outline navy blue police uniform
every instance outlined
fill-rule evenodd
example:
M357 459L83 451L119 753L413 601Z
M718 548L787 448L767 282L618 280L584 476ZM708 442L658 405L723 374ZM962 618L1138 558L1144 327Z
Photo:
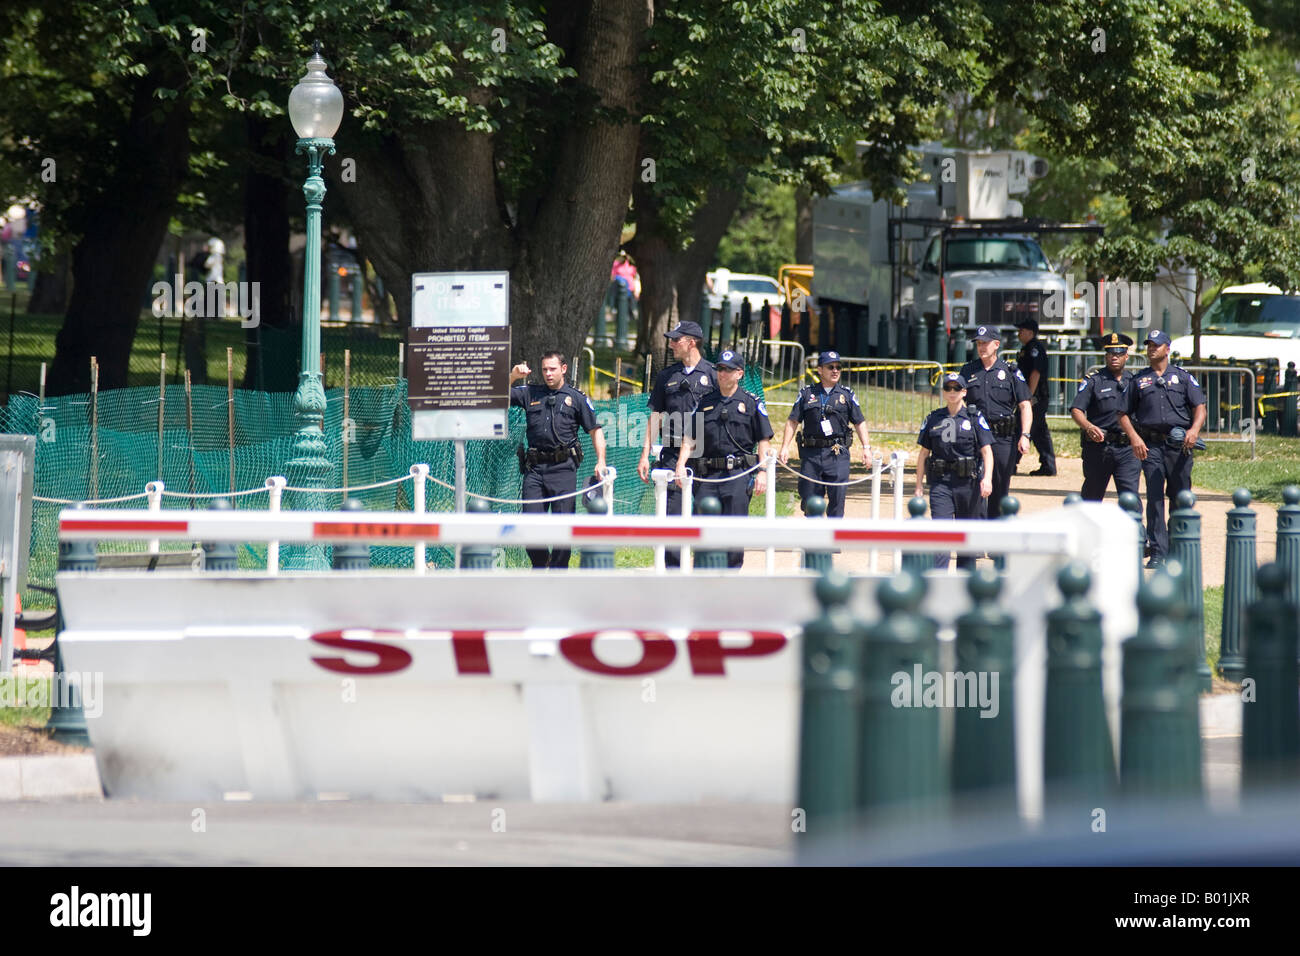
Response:
M1080 495L1086 500L1101 501L1113 475L1117 494L1128 491L1138 494L1141 465L1134 454L1129 439L1118 423L1119 415L1127 410L1127 389L1134 376L1131 371L1122 368L1118 379L1106 367L1087 375L1080 382L1070 408L1082 411L1087 421L1105 433L1104 442L1092 441L1085 432L1080 437L1084 480ZM1125 348L1133 342L1128 336L1112 333L1102 341L1106 349Z
M930 412L921 427L916 443L929 451L926 468L931 516L936 519L963 518L981 518L984 512L979 487L982 476L982 448L994 444L994 437L983 414L966 405L950 416L946 407ZM958 557L958 568L974 568L974 555ZM949 565L949 553L936 554L935 567L945 568Z
M1056 462L1053 443L1047 421L1046 411L1049 398L1048 358L1046 346L1037 335L1037 322L1029 318L1016 326L1032 329L1035 333L1033 338L1022 346L1017 357L1017 367L1025 378L1027 384L1032 372L1037 371L1039 375L1037 386L1032 395L1032 422L1030 432L1030 439L1039 457L1040 463L1038 473L1049 476L1056 474Z
M689 370L680 362L667 366L656 377L650 396L649 409L663 414L659 436L662 446L657 462L652 467L675 471L680 448L692 414L703 396L717 388L716 369L706 360L702 360ZM678 515L682 514L682 492L675 482L669 482L667 499L667 515ZM665 562L668 567L680 566L680 551L676 549L665 549ZM683 323L681 327L688 327L692 323Z
M730 473L741 473L758 463L756 448L760 441L771 439L774 435L764 403L739 386L729 398L715 388L701 398L697 410L701 417L702 439L689 462L695 476L712 479L726 478ZM751 472L723 481L712 481L694 486L694 502L711 492L721 500L721 515L748 516L756 475ZM728 551L728 568L739 568L743 565L744 549ZM734 352L724 351L718 358L719 367L739 361Z
M828 390L819 383L803 387L793 405L789 418L803 425L799 445L801 479L798 484L798 492L806 515L808 497L816 493L827 498L827 517L843 517L847 483L850 473L850 450L855 426L866 420L853 390L839 383ZM821 355L829 361L839 361L838 354L832 352ZM838 483L822 485L818 481Z
M519 449L521 471L523 475L522 497L525 501L521 508L522 513L544 513L571 514L575 512L576 497L569 497L549 502L532 500L572 493L576 490L576 475L582 456L578 433L579 427L590 433L600 427L589 399L577 390L567 385L551 391L546 385L526 384L513 387L510 393L511 405L525 409L528 450ZM527 552L534 568L568 568L572 549L528 548Z
M967 384L966 404L982 413L994 437L992 448L993 460L992 493L981 505L985 518L1000 518L1000 501L1008 494L1011 476L1014 472L1018 441L1021 434L1019 403L1031 399L1023 374L998 357L987 370L978 357L961 368L960 374ZM976 340L985 335L998 338L997 330L981 326L976 332Z
M1193 453L1182 448L1181 442L1171 448L1169 432L1174 428L1189 429L1194 419L1196 405L1205 405L1206 399L1200 385L1190 373L1169 362L1163 374L1158 375L1150 365L1134 375L1127 389L1126 410L1132 424L1147 446L1148 455L1141 465L1146 484L1147 504L1147 539L1153 564L1162 564L1169 550L1168 531L1165 518L1165 498L1169 499L1172 508L1179 491L1191 488ZM1169 337L1158 329L1148 333L1147 340L1168 345Z

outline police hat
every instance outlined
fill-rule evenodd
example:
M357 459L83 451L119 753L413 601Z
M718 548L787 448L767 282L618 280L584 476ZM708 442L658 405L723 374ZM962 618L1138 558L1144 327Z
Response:
M972 340L977 342L986 341L1001 341L1002 337L1000 332L996 327L986 326L979 326Z
M683 321L675 328L665 333L665 338L674 339L684 336L691 336L697 339L703 339L703 332L701 327L698 323L691 321Z
M1171 345L1171 338L1167 333L1158 329L1154 329L1149 331L1145 339L1145 343L1150 343L1158 345Z
M958 385L963 389L967 388L967 382L961 374L957 373L947 373L944 377L944 386L954 383Z
M722 352L712 364L717 368L724 368L740 370L744 368L744 361L742 356L739 352L728 349Z
M1113 332L1102 337L1100 341L1101 347L1106 350L1127 351L1128 347L1133 345L1133 341L1131 337L1117 332Z
M1015 323L1016 329L1030 329L1036 333L1039 329L1039 325L1036 318L1026 316L1018 319Z
M841 361L839 352L832 350L820 351L817 363L818 367Z

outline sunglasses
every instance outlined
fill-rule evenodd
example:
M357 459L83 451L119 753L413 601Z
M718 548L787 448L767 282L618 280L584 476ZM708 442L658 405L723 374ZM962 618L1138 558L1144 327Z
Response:
M837 364L822 366L830 371L841 371L841 366Z
M961 386L954 384L948 384L943 387L943 391L947 392L951 391L955 392L963 390Z

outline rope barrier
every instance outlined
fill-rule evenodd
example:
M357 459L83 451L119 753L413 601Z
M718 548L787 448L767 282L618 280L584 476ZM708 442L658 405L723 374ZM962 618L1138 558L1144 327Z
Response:
M765 467L765 462L760 461L753 466L741 472L717 478L707 478L692 475L692 482L711 483L721 483L737 479Z
M872 480L873 475L869 474L861 478L843 482L835 482L812 478L804 475L799 471L792 468L787 464L783 463L778 460L777 465L803 480L820 485L832 487L846 487ZM881 469L883 474L888 469Z
M75 500L55 498L49 498L41 496L33 496L34 501L45 503L66 504L83 504L92 505L117 503L149 497L147 493L136 494L106 499L97 499Z
M369 490L401 483L412 479L414 476L407 474L396 478L365 485L350 486L346 488L332 488L322 489L285 486L284 491L304 493L319 493L323 494L346 493Z
M175 497L184 499L217 498L234 498L268 492L270 488L264 487L243 490L234 492L190 493L167 491L165 490L161 493L163 497Z

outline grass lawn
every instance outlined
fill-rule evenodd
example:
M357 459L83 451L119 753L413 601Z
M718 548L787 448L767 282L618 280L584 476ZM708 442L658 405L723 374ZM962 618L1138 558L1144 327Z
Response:
M1217 672L1220 653L1224 588L1219 586L1204 588L1204 619L1206 654L1212 674Z
M48 721L51 709L49 704L52 681L47 677L12 676L0 678L0 726L43 728Z

